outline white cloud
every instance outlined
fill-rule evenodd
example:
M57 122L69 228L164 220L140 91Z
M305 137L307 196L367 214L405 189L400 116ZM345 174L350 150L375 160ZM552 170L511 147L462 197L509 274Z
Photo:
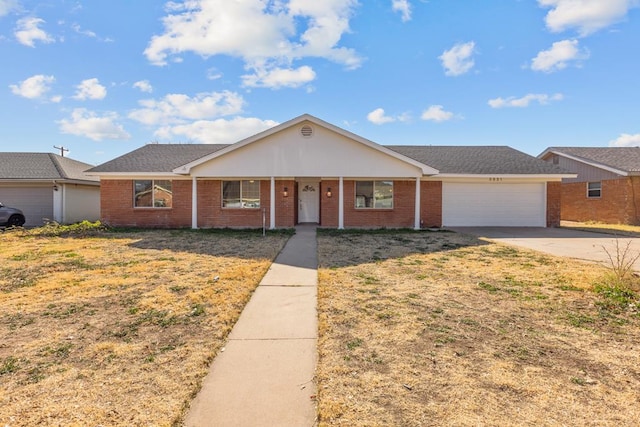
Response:
M396 121L394 117L384 115L386 114L383 108L378 108L367 114L367 120L374 124L379 125Z
M79 24L75 23L71 25L71 28L77 33L92 38L97 38L97 37L96 33L90 30L85 30L81 28Z
M422 113L421 118L422 120L440 122L447 121L453 118L454 114L450 112L444 110L442 105L432 105L426 110Z
M133 84L133 87L138 89L143 92L149 93L153 92L153 88L149 81L147 80L140 80L142 81L138 81Z
M85 137L89 138L95 141L100 141L105 139L116 140L130 139L130 134L125 131L122 125L115 123L119 116L114 112L108 112L102 116L98 116L96 113L83 108L73 109L70 119L59 120L59 128L62 133Z
M211 119L240 113L244 105L244 100L239 94L228 91L196 94L193 98L183 94L169 94L160 100L149 99L138 101L143 108L132 111L129 115L130 118L147 125L157 125L171 123L184 124L190 120Z
M35 99L42 98L51 89L51 85L55 80L54 76L48 76L40 74L28 78L16 85L10 85L13 94L30 99Z
M242 76L243 85L247 87L266 87L274 89L285 87L296 88L314 80L317 75L310 66L302 66L296 69L284 68L276 68L268 70L256 70L255 74Z
M552 9L546 14L545 21L548 29L553 32L560 32L572 28L576 28L581 36L585 36L608 26L623 19L631 8L635 7L639 4L637 0L538 0L539 6Z
M352 49L339 46L340 38L349 31L349 21L358 2L354 0L325 0L321 1L299 0L281 1L247 0L239 2L224 0L191 0L182 4L173 2L167 4L168 15L163 18L164 34L153 36L144 53L149 61L157 65L165 65L170 57L190 52L206 57L217 55L227 55L241 58L245 63L246 68L258 77L262 71L266 77L274 69L290 69L293 62L307 57L320 57L339 63L350 69L359 67L363 59ZM260 87L269 85L256 82Z
M464 74L471 70L474 65L474 61L472 57L475 47L475 42L471 41L466 43L461 43L454 45L451 49L444 51L442 55L439 57L445 70L445 74L449 76L456 76Z
M222 78L223 74L216 69L215 67L212 67L207 70L207 79L212 80L216 80L220 78Z
M539 52L536 57L532 59L531 69L535 71L540 71L548 73L554 72L566 68L570 62L580 61L588 58L590 55L586 49L580 50L578 40L565 40L553 43L551 49Z
M553 101L559 101L564 98L562 94L558 93L553 95L543 94L528 94L520 98L512 97L506 98L501 98L501 97L489 100L488 103L492 108L501 108L516 107L521 108L528 107L533 102L537 102L541 105L546 105Z
M210 121L202 120L187 124L172 126L165 126L157 130L155 134L158 138L171 140L177 138L184 137L191 141L202 143L233 143L260 132L277 125L279 123L269 120L262 120L255 118L236 117L232 119L219 119Z
M26 17L17 21L14 34L19 43L31 47L35 47L35 42L38 41L45 43L53 43L55 40L38 26L46 22L44 20L36 17Z
M100 84L97 78L83 80L80 84L76 86L76 93L72 98L79 100L100 100L105 98L107 94L106 87Z
M411 6L408 0L392 0L392 7L393 11L401 13L401 18L403 22L407 22L407 21L411 20Z
M7 15L13 11L14 11L18 10L19 6L19 4L17 0L0 0L0 17Z
M640 146L640 134L627 134L622 134L616 139L609 142L609 146L614 147L627 147Z

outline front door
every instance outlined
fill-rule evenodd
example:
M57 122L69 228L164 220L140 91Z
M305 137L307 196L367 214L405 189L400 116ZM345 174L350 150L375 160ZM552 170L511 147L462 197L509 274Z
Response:
M320 190L319 185L319 181L309 180L301 180L298 184L298 196L299 200L298 223L319 223L319 194Z

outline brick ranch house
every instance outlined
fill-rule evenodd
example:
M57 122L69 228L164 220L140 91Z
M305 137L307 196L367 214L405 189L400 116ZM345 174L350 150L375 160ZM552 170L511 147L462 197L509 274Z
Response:
M640 147L549 147L537 157L576 174L575 178L563 178L561 188L561 219L572 221L590 221L640 225Z
M101 177L101 220L115 226L215 228L232 227L262 227L264 223L270 229L291 227L299 223L315 223L322 227L339 228L413 228L451 226L558 226L560 219L560 183L562 178L574 176L556 166L508 147L488 146L382 146L310 115L303 115L234 144L150 144L91 169L87 173Z

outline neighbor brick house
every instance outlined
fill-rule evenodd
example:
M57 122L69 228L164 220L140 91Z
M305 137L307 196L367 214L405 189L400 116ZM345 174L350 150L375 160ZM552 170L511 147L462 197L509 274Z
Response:
M562 183L561 210L561 219L572 221L590 221L639 225L640 221L640 147L550 147L537 157L578 175L574 178L563 178Z
M558 226L560 218L560 183L562 178L571 176L556 166L508 147L490 147L382 146L310 115L303 115L234 144L150 144L87 171L101 178L101 217L104 222L116 226L215 228L220 227L291 227L299 223L315 223L323 227L405 227L476 226L481 225Z

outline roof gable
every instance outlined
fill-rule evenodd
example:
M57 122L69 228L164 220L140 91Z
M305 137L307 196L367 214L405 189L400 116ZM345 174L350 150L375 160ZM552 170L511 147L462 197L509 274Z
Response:
M373 167L378 166L380 176L385 176L385 170L389 170L389 176L406 173L400 169L413 169L409 176L415 176L417 170L422 174L429 175L438 174L437 170L412 158L403 155L310 115L305 114L229 146L175 169L174 173L189 174L216 174L215 169L220 170L219 176L225 175L226 169L215 160L222 157L227 161L236 165L249 161L251 174L243 176L270 176L277 170L279 176L351 176L362 176L362 172L358 171L357 164L358 157L363 156L371 163L367 169L371 173ZM356 156L349 159L351 168L339 168L339 162L346 160L345 156ZM306 126L311 127L312 136L304 136L302 129ZM219 168L213 168L213 163L217 163ZM265 142L269 143L270 147L264 146ZM273 150L277 145L280 150ZM253 154L249 154L249 146Z
M554 154L565 157L602 169L622 175L640 175L640 147L549 147L537 157L545 158L552 154Z

